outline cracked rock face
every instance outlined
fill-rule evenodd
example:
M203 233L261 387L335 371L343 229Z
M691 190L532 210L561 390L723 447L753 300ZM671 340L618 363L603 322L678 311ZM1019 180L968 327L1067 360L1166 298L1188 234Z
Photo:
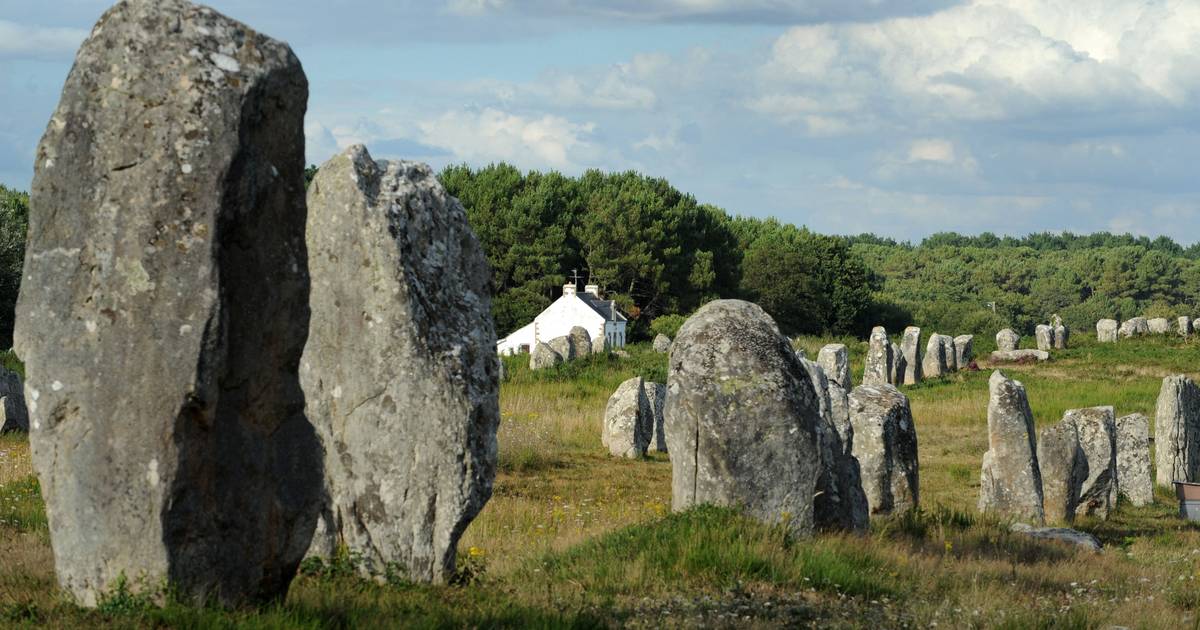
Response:
M946 353L946 347L941 335L934 333L928 339L922 367L923 375L928 378L939 378L948 373L949 369Z
M1038 463L1043 487L1045 521L1050 522L1073 522L1081 493L1082 486L1088 475L1088 462L1080 442L1077 427L1072 422L1061 422L1041 430L1038 435L1037 448Z
M1117 321L1112 319L1102 319L1097 322L1096 327L1097 341L1103 343L1115 343L1118 339L1118 335L1119 325Z
M1016 332L1011 329L1006 328L998 332L996 336L996 341L997 351L1004 352L1009 352L1017 350L1020 341L1020 337Z
M914 385L920 383L924 377L923 367L922 363L923 359L919 344L921 331L919 327L910 326L905 329L902 336L901 351L905 364L905 368L903 372L903 378L894 384Z
M489 267L460 203L446 192L427 165L402 161L374 161L363 146L353 146L321 167L309 190L308 250L312 284L312 325L300 372L309 415L324 444L328 501L324 511L325 531L361 557L360 572L379 577L391 568L416 581L444 582L453 572L458 538L491 496L497 456L496 432L499 421L496 339L490 314ZM335 540L316 538L313 553L328 553Z
M129 0L107 11L82 45L37 152L23 283L17 308L15 347L26 363L32 451L46 505L59 582L79 603L91 607L125 575L134 590L156 590L166 583L184 599L237 605L283 597L312 535L320 486L319 443L304 415L297 368L307 334L309 283L304 242L303 127L308 81L290 48L212 10L180 0Z
M885 328L881 326L877 326L872 330L869 341L869 347L864 370L863 385L874 385L889 384L894 371L893 366L894 358L892 354L892 347Z
M1034 422L1025 389L1020 382L1007 378L997 369L989 379L988 434L989 449L983 456L979 510L1034 521L1039 524L1044 521L1042 480L1038 462Z
M973 335L961 335L954 338L954 344L956 355L956 360L958 369L963 370L967 369L974 360L973 347Z
M843 343L824 345L819 352L817 361L827 376L828 380L839 385L844 389L851 387L851 376L848 353L848 349Z
M1116 419L1117 438L1117 474L1119 494L1126 497L1133 506L1147 505L1153 502L1153 480L1150 461L1149 432L1149 419L1138 412Z
M907 397L893 386L884 384L877 386L858 386L849 395L849 412L853 434L852 453L859 462L863 487L871 516L892 514L911 510L919 506L919 467L916 430Z
M821 420L818 426L822 468L817 482L817 493L814 500L814 518L816 527L823 530L864 531L869 525L867 502L862 486L859 464L853 454L853 430L850 423L847 393L840 385L829 380L820 364L806 359L800 359L818 396Z
M813 498L820 465L817 425L820 421L820 403L806 371L773 320L759 306L739 300L720 300L708 303L689 318L679 332L670 353L665 429L672 465L673 508L679 510L705 503L739 508L765 523L783 523L792 533L809 533L813 527Z
M1078 432L1079 442L1087 462L1087 475L1080 488L1079 500L1076 509L1077 516L1088 515L1106 519L1110 511L1116 507L1118 492L1116 442L1116 425L1113 407L1093 407L1083 409L1069 410L1064 414L1063 423L1072 423Z
M610 397L606 405L601 442L608 449L611 455L634 459L644 457L654 434L654 409L641 377L634 377L622 383Z
M1159 485L1170 487L1174 481L1195 482L1200 479L1200 387L1185 375L1173 375L1163 380L1156 406L1155 426L1156 480Z

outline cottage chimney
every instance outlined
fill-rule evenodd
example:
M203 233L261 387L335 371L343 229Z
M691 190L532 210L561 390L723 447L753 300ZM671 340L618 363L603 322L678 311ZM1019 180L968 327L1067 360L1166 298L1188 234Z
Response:
M563 296L572 296L577 294L577 287L574 283L571 283L563 285Z
M597 297L600 297L598 285L593 284L589 284L585 286L585 292L593 295Z

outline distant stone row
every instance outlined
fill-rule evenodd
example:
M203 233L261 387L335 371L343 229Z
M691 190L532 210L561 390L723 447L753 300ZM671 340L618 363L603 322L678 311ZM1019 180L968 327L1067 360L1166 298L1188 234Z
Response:
M979 508L1023 519L1069 522L1082 514L1106 519L1121 495L1137 506L1152 503L1155 478L1160 486L1171 486L1174 481L1200 482L1200 386L1184 375L1165 377L1160 390L1155 411L1156 473L1151 470L1149 419L1139 413L1116 417L1112 406L1068 410L1058 424L1046 427L1036 434L1025 388L1020 382L1008 379L997 371L991 377L988 416L989 449L983 459Z
M1188 337L1200 328L1200 317L1194 320L1186 316L1180 316L1173 322L1166 318L1155 318L1135 317L1120 323L1113 319L1102 319L1097 322L1096 327L1097 341L1108 343L1115 343L1120 338L1129 338L1154 334L1169 334L1173 332L1184 337Z
M604 353L607 349L604 337L600 336L593 340L587 330L580 326L574 326L567 335L558 337L546 342L537 342L530 353L529 366L531 370L535 370L553 367L562 363L591 355Z
M879 325L872 330L864 371L863 385L891 384L896 386L917 384L926 378L935 378L964 369L973 362L973 335L963 335L956 337L934 333L930 335L923 353L920 347L921 328L913 326L907 327L903 333L900 345L890 341L886 329ZM826 348L820 354L822 364L826 361ZM834 348L841 348L835 352L844 352L845 346L838 343ZM827 368L842 369L842 366L830 364Z
M673 474L673 504L676 510L703 503L737 507L766 522L785 524L791 532L806 533L814 529L865 530L871 517L914 509L919 501L917 437L908 399L891 384L862 385L851 390L846 346L832 345L823 349L818 363L801 357L773 321L758 305L736 300L720 300L705 305L685 323L671 347L668 386L631 379L621 385L606 407L602 441L614 456L641 457L649 448L670 452Z

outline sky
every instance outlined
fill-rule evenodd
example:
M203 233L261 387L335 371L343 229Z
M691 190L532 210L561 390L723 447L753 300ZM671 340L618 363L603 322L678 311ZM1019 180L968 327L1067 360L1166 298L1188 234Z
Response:
M632 170L667 179L679 189L735 214L777 218L825 233L871 233L914 241L939 231L1016 235L1045 231L1109 231L1172 237L1184 245L1200 241L1200 7L1196 0L398 0L215 0L209 5L291 45L305 66L311 93L305 126L308 162L319 164L347 145L364 142L375 157L482 166L503 160L525 170ZM28 190L36 144L53 110L75 51L108 3L89 0L0 0L0 184Z

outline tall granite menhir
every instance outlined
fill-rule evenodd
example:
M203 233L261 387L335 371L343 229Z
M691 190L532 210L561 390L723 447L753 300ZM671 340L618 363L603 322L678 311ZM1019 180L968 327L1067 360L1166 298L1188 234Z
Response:
M15 345L27 365L32 452L47 510L58 580L79 603L92 607L124 577L133 590L169 588L180 597L233 605L283 597L312 537L321 482L320 445L304 413L304 400L297 374L309 324L303 173L307 80L290 47L206 8L178 0L130 0L107 11L82 45L37 152L23 282L17 307Z
M716 300L705 305L686 321L674 342L670 353L665 425L667 444L671 456L673 508L679 510L705 503L738 508L764 522L784 524L792 533L811 533L814 523L814 495L821 468L819 425L821 418L820 402L807 371L773 320L759 306L739 300Z
M339 541L361 559L360 572L378 577L397 569L410 580L442 582L453 573L458 539L490 497L496 467L499 412L495 334L490 313L489 266L460 203L446 192L427 165L402 161L375 161L360 144L332 158L320 169L309 190L307 239L312 280L312 324L300 371L308 413L324 445L328 502L323 513L322 535L313 540L313 554L332 554Z

